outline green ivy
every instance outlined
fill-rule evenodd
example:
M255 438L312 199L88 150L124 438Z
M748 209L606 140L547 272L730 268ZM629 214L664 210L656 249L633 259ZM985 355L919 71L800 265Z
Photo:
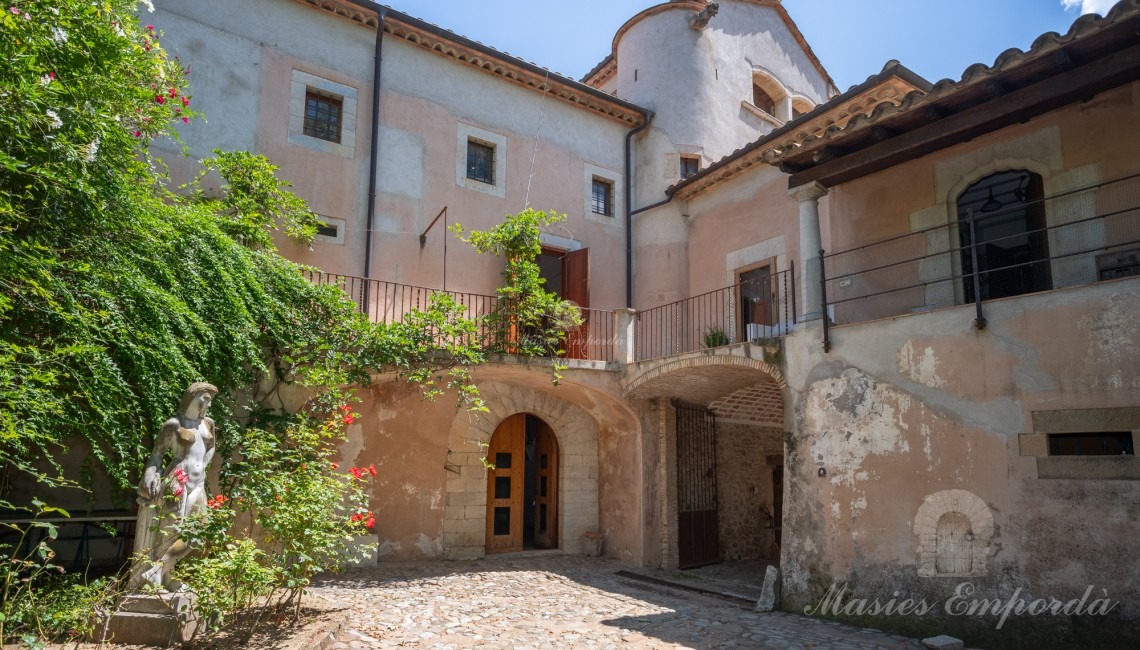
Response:
M458 223L450 229L479 253L500 256L505 259L502 287L497 290L499 301L487 320L491 335L486 343L492 352L515 354L522 356L546 356L556 359L565 352L562 346L569 330L581 325L583 320L579 309L568 301L561 300L556 293L547 291L537 260L542 251L541 234L547 226L565 220L566 216L552 211L548 213L529 208L514 215L507 215L503 222L488 230L468 232ZM561 366L555 361L556 377Z
M430 395L453 389L463 404L482 408L466 370L483 359L473 324L444 296L395 325L372 325L337 288L305 282L301 267L278 256L272 245L273 228L305 243L316 233L316 217L275 175L276 167L263 157L241 152L218 152L203 165L223 178L221 194L208 196L194 185L184 194L173 193L148 147L157 139L177 140L177 128L198 118L191 95L193 73L165 55L158 34L134 0L9 0L0 14L0 469L10 482L76 486L81 478L53 462L74 440L84 440L113 483L100 488L125 493L133 489L153 437L191 381L210 381L221 390L210 413L218 423L219 458L232 459L216 492L228 499L203 521L189 521L185 532L202 548L192 583L214 614L233 613L259 598L282 594L281 604L293 604L314 572L342 566L346 537L367 529L361 480L333 469L329 460L343 434L352 387L366 385L375 372L393 372L424 385ZM50 636L66 632L79 605L58 599L28 611L19 589L32 587L50 564L48 555L20 556L10 548L0 550L0 640L19 635ZM300 412L287 411L276 395L291 383L303 385L311 397ZM8 503L0 491L0 509L36 510L35 504Z

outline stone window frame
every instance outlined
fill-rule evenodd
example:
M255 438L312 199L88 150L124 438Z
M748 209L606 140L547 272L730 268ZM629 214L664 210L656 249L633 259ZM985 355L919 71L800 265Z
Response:
M1086 433L1110 433L1131 430L1134 450L1140 443L1140 406L1132 407L1048 410L1031 412L1033 432L1018 435L1019 456L1035 458L1038 479L1103 480L1140 480L1140 455L1100 456L1049 455L1049 434Z
M505 198L507 177L507 136L484 129L460 121L457 125L456 148L456 186L501 198ZM494 160L493 183L485 183L468 177L467 169L468 157L468 143L473 141L494 149Z
M935 492L925 497L916 515L913 526L913 533L919 537L918 558L918 577L974 577L987 575L987 560L992 546L990 542L995 530L992 512L983 500L969 491L957 489ZM939 573L937 569L938 553L938 525L943 516L953 513L961 514L970 521L971 551L971 571L963 573Z
M288 133L287 140L290 144L354 160L356 152L356 126L358 95L359 89L305 72L294 69L291 76ZM304 133L306 98L310 91L341 98L340 133L339 142L330 141L308 135Z
M343 246L345 242L345 238L346 220L322 215L317 215L319 220L329 227L335 228L336 232L336 236L318 233L315 239L320 242Z
M618 172L598 165L584 162L584 192L583 213L588 220L610 226L623 227L625 210L624 203L624 175ZM593 182L599 180L610 183L612 191L612 215L603 215L593 211L592 198Z

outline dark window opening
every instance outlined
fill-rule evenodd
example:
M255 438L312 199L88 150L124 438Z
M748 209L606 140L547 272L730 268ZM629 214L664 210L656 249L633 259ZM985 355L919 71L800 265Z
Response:
M510 469L512 466L512 453L497 452L496 455L494 466L499 469Z
M958 198L958 210L964 296L967 304L975 301L969 217L972 211L976 240L976 250L981 300L987 300L1049 290L1052 284L1043 196L1043 182L1040 176L1023 170L997 173L982 179L969 187Z
M1131 432L1097 432L1089 433L1049 434L1049 455L1054 456L1103 456L1134 455L1133 437Z
M317 227L317 235L332 238L337 238L339 231L338 226L334 224L323 223Z
M700 159L695 157L690 157L682 156L680 159L680 175L681 179L685 179L695 175L700 171Z
M591 202L592 212L606 216L613 216L613 183L599 178L594 178L592 182L592 193Z
M739 273L741 312L746 339L750 341L771 336L768 329L775 324L776 306L773 292L774 288L770 266L764 266Z
M511 527L511 511L510 507L495 507L493 517L493 534L496 536L503 536L510 535Z
M494 491L495 495L495 499L511 499L511 477L507 476L505 477L495 477L495 487Z
M341 141L341 121L343 105L343 101L341 97L309 89L306 93L303 131L304 135L336 143Z
M467 178L491 185L495 184L495 148L491 145L469 139L467 153Z
M775 116L776 108L775 100L762 88L759 85L753 84L753 105L769 114Z

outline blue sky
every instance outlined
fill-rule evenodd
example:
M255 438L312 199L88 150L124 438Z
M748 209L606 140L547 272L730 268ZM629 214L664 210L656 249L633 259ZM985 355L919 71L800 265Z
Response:
M1103 13L1115 3L1107 0L784 0L784 4L841 91L879 71L887 60L895 59L933 82L946 77L958 79L967 66L977 62L990 64L1004 50L1014 46L1026 50L1037 36L1050 30L1064 33L1083 10ZM629 17L657 2L653 0L380 0L394 8L568 76L579 78L610 52L614 33Z

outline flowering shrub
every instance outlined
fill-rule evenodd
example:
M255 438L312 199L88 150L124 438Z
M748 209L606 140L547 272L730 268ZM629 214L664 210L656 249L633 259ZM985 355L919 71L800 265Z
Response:
M231 459L206 508L186 521L183 533L202 552L179 572L200 596L201 606L219 621L255 603L295 604L314 572L342 568L352 535L379 525L366 507L365 490L374 468L338 471L331 459L336 443L360 416L352 411L344 387L368 384L371 372L392 370L423 385L430 395L449 387L478 407L466 369L482 356L469 344L476 326L458 317L459 308L445 296L396 325L372 325L336 287L317 287L303 280L299 267L275 254L268 231L282 224L287 235L308 242L315 233L314 217L261 156L223 151L205 163L226 182L221 197L171 193L148 146L158 138L178 142L177 130L197 119L189 71L161 48L162 33L144 20L154 8L144 0L5 0L0 10L0 441L0 464L11 481L77 485L59 466L43 471L75 437L83 441L121 496L132 493L150 441L189 382L207 379L221 390L210 412L217 423L218 458ZM20 609L49 562L47 556L13 557L14 549L0 549L0 642L14 635L55 636L66 633L71 619L47 620L50 602ZM301 413L285 412L275 394L288 384L303 384L312 398ZM184 494L186 477L175 474L167 486L172 499ZM7 503L0 492L2 510L26 505Z

